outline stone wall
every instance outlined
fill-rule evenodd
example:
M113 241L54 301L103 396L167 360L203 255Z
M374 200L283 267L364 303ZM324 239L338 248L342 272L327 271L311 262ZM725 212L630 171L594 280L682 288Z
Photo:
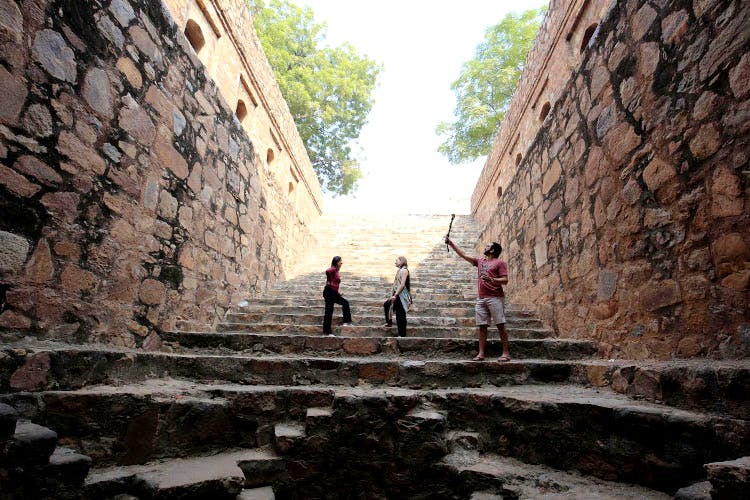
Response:
M527 153L552 106L563 91L570 77L571 72L577 69L584 57L587 45L597 38L595 29L612 2L608 0L551 0L533 47L527 57L524 68L508 110L497 134L471 199L472 213L481 226L487 224L497 202L513 177L518 166Z
M629 0L615 3L603 21L578 70L574 71L499 200L485 200L474 210L489 214L481 241L500 240L511 270L510 300L537 306L561 337L596 338L607 357L658 358L703 356L744 357L750 353L750 220L748 216L750 103L750 4L741 0L725 1Z
M227 306L285 276L285 265L310 238L308 222L320 213L314 202L291 199L287 188L267 166L266 155L247 134L164 5L149 0L31 1L0 0L0 179L0 325L7 334L12 331L63 340L96 341L149 348L160 344L159 332L173 328L181 319L206 324L221 318ZM289 123L289 116L277 120Z
M184 32L190 22L199 26L207 44L196 54L216 83L222 96L235 112L241 104L248 114L240 120L258 153L258 158L283 190L294 207L301 223L306 223L318 217L322 210L322 194L317 178L286 102L281 95L272 70L264 54L258 38L245 0L164 0L180 30Z

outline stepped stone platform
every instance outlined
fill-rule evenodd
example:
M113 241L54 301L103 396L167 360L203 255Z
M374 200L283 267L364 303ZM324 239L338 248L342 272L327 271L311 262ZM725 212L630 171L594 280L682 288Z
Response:
M55 430L44 453L65 447L59 456L90 456L91 470L83 483L82 468L68 470L81 498L236 498L240 499L365 498L667 498L678 492L740 492L747 487L746 457L750 456L750 362L697 360L643 361L602 359L597 344L585 339L560 339L527 308L508 300L507 314L512 362L496 362L501 351L496 331L491 331L486 362L471 362L478 346L473 311L477 272L441 244L447 218L411 216L394 218L327 216L316 231L319 240L288 279L234 307L208 331L184 321L178 330L165 332L148 350L58 343L42 338L17 338L0 348L0 432L21 420ZM413 278L414 307L408 312L407 337L396 337L396 328L383 328L382 303L388 293L396 255L407 255ZM344 257L341 292L351 302L355 325L343 326L337 305L333 336L322 335L324 271L334 254ZM468 216L458 216L451 236L466 250L473 248L479 230ZM384 243L372 228L388 227L395 237ZM7 417L2 403L15 407Z

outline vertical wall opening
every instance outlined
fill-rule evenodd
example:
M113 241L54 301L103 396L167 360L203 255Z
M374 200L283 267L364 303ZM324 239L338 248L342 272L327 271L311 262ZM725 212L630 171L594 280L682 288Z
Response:
M497 189L497 198L501 198L502 196L502 186L498 186Z
M205 44L205 38L200 27L194 20L190 19L187 22L184 32L185 35L196 54L200 54L200 51L204 48Z
M235 114L240 122L241 124L247 116L248 115L248 111L244 101L241 98L237 103Z
M515 160L515 164L517 167L520 163L522 159L522 154L520 153L519 152L516 156Z
M596 32L598 27L598 23L594 23L586 29L583 35L579 51L579 53L583 53L586 49L594 36Z
M266 162L269 168L274 160L275 156L272 148L268 148L266 158Z
M551 106L548 100L542 107L539 116L539 122L543 122L550 110Z

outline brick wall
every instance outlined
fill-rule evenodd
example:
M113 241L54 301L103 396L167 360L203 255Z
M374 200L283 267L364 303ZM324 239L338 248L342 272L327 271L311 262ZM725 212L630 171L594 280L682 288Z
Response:
M748 216L750 103L750 4L741 0L667 1L628 0L616 3L600 23L598 35L570 77L499 200L484 199L474 210L487 214L481 242L500 239L511 269L510 300L536 305L561 336L597 339L607 357L658 358L703 356L744 357L750 353L750 220Z
M0 325L6 333L14 331L57 339L95 340L122 345L151 347L159 343L158 331L172 328L180 319L209 324L221 316L228 305L284 276L285 266L310 239L309 224L319 213L319 187L313 175L309 195L292 199L284 177L267 165L266 143L248 136L248 126L235 119L234 112L164 5L147 0L29 1L0 0L0 207ZM281 146L300 143L286 125L274 129ZM263 96L257 95L258 107L272 116L281 106L264 104ZM257 118L289 125L290 116ZM267 89L271 81L253 88Z

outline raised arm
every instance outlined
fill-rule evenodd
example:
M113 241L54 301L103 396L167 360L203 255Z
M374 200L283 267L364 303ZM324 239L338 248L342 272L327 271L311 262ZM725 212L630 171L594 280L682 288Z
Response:
M455 252L462 258L473 265L475 264L475 259L467 255L447 236L445 238L445 243L454 249Z

